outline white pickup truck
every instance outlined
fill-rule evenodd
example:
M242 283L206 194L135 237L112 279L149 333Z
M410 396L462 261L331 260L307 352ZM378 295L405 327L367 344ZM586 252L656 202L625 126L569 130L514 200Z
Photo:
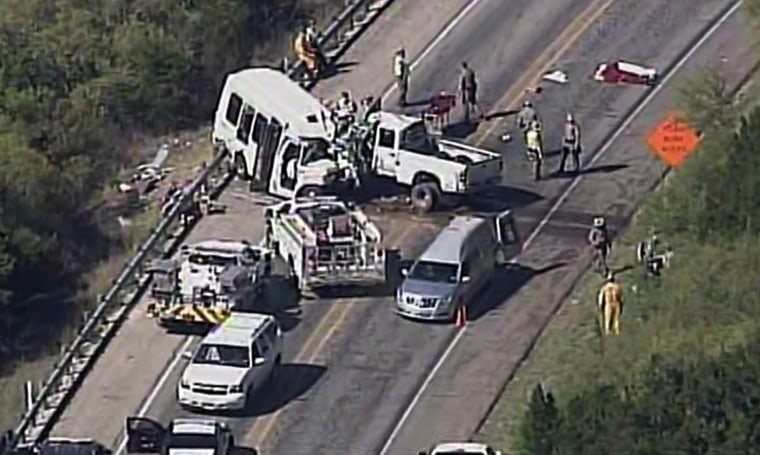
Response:
M503 162L501 154L461 143L437 138L430 134L423 120L415 117L384 112L379 112L370 117L370 122L374 125L367 153L373 175L395 179L396 183L411 187L411 199L414 207L422 211L430 211L439 202L442 194L452 194L461 195L476 192L501 181Z
M213 144L228 153L230 170L241 179L250 181L251 189L263 191L285 199L334 193L354 183L357 177L374 176L386 177L411 188L411 198L416 208L422 211L430 211L444 194L469 194L501 180L502 157L497 153L451 141L437 139L429 133L423 119L385 112L374 113L370 127L354 127L346 134L327 108L315 97L279 71L267 68L249 68L228 75L219 100L212 133ZM358 154L362 159L361 164L341 162L345 156L353 156L354 162Z

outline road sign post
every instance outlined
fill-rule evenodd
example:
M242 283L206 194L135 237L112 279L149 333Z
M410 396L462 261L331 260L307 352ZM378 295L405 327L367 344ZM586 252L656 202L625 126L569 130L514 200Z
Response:
M688 155L692 153L697 147L700 141L700 137L688 123L676 116L671 114L660 122L651 130L646 139L647 146L653 153L670 167L677 167L681 165Z

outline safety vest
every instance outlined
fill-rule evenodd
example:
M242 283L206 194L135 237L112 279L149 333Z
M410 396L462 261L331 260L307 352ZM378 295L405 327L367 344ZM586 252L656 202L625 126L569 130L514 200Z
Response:
M529 130L526 134L527 149L541 153L540 135L538 131L533 130Z
M393 71L394 77L399 78L406 78L407 74L407 65L404 57L400 55L396 55L394 58L393 67Z

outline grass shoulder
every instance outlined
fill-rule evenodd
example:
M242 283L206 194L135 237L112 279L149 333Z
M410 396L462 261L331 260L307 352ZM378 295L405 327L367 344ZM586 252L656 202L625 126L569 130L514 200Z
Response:
M710 203L701 204L687 198L699 199L699 193L693 192L705 176L715 179L714 185L722 185L727 195L733 182L731 172L706 171L720 145L712 140L703 140L699 150L682 168L672 174L635 217L626 231L616 240L611 262L614 270L626 270L617 276L626 296L619 336L602 337L595 298L604 278L598 274L589 272L552 320L530 355L509 384L482 430L481 437L496 446L513 452L531 395L537 384L552 392L560 408L585 391L606 384L629 384L645 372L654 356L686 361L694 356L717 354L747 342L760 327L760 296L757 292L757 271L760 264L760 236L752 226L743 229L727 228L728 235L708 235L691 225L705 218L727 215L712 212ZM673 247L675 256L671 267L658 278L648 277L641 266L636 265L636 246L654 229L661 233L662 240ZM757 76L742 92L742 99L750 99L757 90ZM703 224L720 225L721 219L705 219ZM748 224L754 217L743 217ZM759 167L759 163L745 163Z

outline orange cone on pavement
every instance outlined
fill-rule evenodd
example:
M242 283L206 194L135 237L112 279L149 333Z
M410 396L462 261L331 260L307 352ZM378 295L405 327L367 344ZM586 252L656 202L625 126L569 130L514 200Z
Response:
M466 324L467 320L466 306L460 306L457 311L456 320L456 326L458 327L462 327Z

